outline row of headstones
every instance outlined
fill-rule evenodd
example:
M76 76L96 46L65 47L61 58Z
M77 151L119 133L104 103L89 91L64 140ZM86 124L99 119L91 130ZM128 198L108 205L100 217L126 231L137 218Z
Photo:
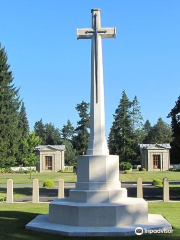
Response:
M39 183L38 179L34 179L33 182L32 203L39 203ZM6 202L9 203L13 203L13 180L11 179L10 178L7 182L7 195ZM169 200L169 182L167 178L164 178L163 181L163 200L164 202L168 202ZM63 179L59 179L58 184L58 198L64 198L64 181ZM137 181L137 198L143 198L143 191L142 182L142 178L138 178Z
M33 182L32 200L32 203L39 203L39 181L38 179L34 179ZM13 203L14 199L13 201L13 181L14 180L10 179L8 180L7 181L7 192L6 203ZM63 179L59 179L58 184L58 198L64 198L64 181Z
M163 200L164 202L168 202L170 200L169 195L169 183L168 178L164 178L163 181ZM143 198L143 193L142 182L142 178L138 178L137 181L137 198Z

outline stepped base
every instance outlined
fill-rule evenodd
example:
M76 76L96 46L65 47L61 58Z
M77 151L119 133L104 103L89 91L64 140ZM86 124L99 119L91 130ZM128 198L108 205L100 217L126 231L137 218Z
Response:
M135 224L123 226L115 227L89 227L69 226L61 224L50 223L49 220L49 215L40 215L36 217L36 218L26 225L26 229L38 231L51 233L55 234L59 234L65 236L77 236L81 237L98 236L114 236L112 237L121 236L129 236L136 235L135 230L137 227L141 227L143 230L143 234L147 233L147 230L160 230L167 231L172 229L172 228L169 222L162 217L161 215L157 214L148 214L148 222L140 224Z
M68 199L59 199L55 200L49 204L49 222L54 223L63 224L71 226L96 227L107 226L107 227L127 225L144 223L148 221L148 206L147 202L143 199L135 198L123 198L118 201L118 203L92 203L72 202Z

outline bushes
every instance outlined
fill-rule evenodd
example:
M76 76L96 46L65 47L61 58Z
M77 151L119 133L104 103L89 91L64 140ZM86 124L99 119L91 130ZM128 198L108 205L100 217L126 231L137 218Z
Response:
M54 187L54 182L51 180L45 180L43 184L43 187L50 188Z
M14 173L14 172L10 167L8 168L1 168L0 171L2 173Z
M130 170L125 170L124 173L126 174L130 173Z
M172 168L170 168L169 171L175 171L179 172L180 170L180 168L174 167Z
M6 197L0 197L0 202L6 201Z
M120 165L120 169L125 170L129 170L133 167L132 166L130 162L121 162Z
M142 168L142 171L146 171L146 168Z
M160 185L161 186L162 185L162 181L159 179L154 179L152 185L156 186Z

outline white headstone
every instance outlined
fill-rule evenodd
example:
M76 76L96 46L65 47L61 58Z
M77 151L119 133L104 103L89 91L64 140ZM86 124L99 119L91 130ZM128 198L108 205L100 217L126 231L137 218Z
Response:
M38 179L34 179L33 182L33 193L32 202L35 203L39 203L39 183Z
M142 178L138 178L137 181L137 198L143 198L143 193L142 182Z
M169 202L169 183L168 178L164 177L166 178L163 178L163 201L165 202Z
M9 203L13 203L13 180L12 179L8 179L7 182L7 193L6 202Z
M59 179L58 184L58 198L64 198L64 179Z

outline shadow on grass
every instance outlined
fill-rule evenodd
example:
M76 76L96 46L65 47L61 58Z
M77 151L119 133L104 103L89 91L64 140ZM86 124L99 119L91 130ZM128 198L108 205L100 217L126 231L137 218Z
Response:
M55 240L61 239L62 240L67 240L74 239L72 240L85 239L90 240L90 239L94 240L99 239L105 240L116 239L126 240L124 239L130 240L137 239L142 238L140 239L154 240L154 237L158 236L158 240L179 240L180 238L180 230L178 229L174 230L174 234L149 234L140 236L126 237L89 237L85 238L73 237L66 237L58 235L50 234L41 232L37 232L28 230L25 229L25 225L28 223L38 215L40 215L38 213L34 213L15 211L1 211L0 214L0 223L1 229L0 240L33 240L48 240L52 238Z

